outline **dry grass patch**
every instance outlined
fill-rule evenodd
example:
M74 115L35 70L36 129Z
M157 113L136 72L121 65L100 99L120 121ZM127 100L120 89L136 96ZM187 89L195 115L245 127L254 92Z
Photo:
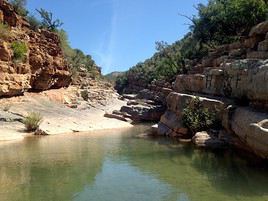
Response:
M26 131L31 132L36 131L39 127L43 119L43 116L38 112L32 112L30 113L24 118L23 123L26 129Z

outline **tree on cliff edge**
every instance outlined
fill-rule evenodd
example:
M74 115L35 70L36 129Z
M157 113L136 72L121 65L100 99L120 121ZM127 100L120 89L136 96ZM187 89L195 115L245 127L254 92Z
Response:
M52 13L45 10L46 9L41 8L40 10L36 9L36 10L40 15L42 19L42 26L50 31L54 31L54 32L58 30L63 24L59 19L54 20L53 18L53 14Z

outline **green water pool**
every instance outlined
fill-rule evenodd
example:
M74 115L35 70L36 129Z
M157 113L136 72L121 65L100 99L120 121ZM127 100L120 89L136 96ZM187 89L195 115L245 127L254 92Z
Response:
M165 138L149 138L142 136L149 127L143 126L138 126L130 129L101 131L93 133L64 135L44 137L30 137L22 141L0 144L0 201L268 201L268 169L264 167L254 167L249 161L240 157L233 151L212 152L195 149L190 144L181 144Z

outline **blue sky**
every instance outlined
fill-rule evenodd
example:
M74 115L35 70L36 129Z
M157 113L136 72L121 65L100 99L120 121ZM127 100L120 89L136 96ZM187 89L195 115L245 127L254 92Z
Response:
M196 10L193 6L199 3L206 3L208 0L28 0L28 9L36 15L35 8L43 8L52 12L54 16L64 22L63 28L67 31L69 38L72 47L80 49L86 53L91 55L99 66L101 66L104 74L114 71L125 71L137 63L151 57L155 51L155 41L164 41L172 43L181 38L188 32L188 27L189 21L177 14L180 13L190 16L196 14Z

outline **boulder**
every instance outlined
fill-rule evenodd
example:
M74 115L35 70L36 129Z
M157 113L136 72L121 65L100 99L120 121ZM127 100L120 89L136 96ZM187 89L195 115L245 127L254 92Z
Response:
M202 131L204 132L200 132L196 133L192 139L193 143L198 147L210 148L215 149L221 149L226 147L226 142L220 139L214 134L210 132Z
M158 133L159 135L163 135L175 137L185 137L188 133L188 129L184 127L182 123L181 116L169 110L167 110L163 116L162 114L158 128Z
M250 37L258 35L265 35L268 31L268 21L264 21L266 22L263 22L259 24L252 28L249 34Z
M124 112L130 115L132 120L136 122L147 121L159 121L161 117L161 116L165 111L165 107L161 105L136 105L134 106L123 106L120 111L123 112Z
M233 131L251 150L253 152L257 155L265 159L268 159L268 114L266 113L261 113L245 107L246 108L237 108L234 113L232 117L231 126Z

